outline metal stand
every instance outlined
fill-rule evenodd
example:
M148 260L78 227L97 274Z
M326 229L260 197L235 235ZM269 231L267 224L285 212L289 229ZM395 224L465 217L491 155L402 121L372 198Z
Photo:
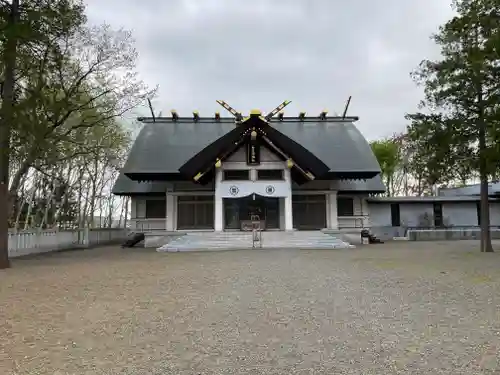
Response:
M252 248L256 248L257 246L261 248L262 248L262 238L261 223L259 215L251 215L252 225Z

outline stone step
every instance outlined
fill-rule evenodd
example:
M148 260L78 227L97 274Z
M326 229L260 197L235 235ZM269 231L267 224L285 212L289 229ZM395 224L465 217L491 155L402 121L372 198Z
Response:
M252 243L252 233L246 232L225 232L221 233L207 232L200 232L196 233L189 233L181 237L176 238L167 244L158 248L158 251L200 251L215 250L238 249L248 249L253 248ZM313 248L324 249L347 248L352 247L347 243L333 236L320 232L313 232L296 231L292 232L262 232L262 243L255 242L256 248L294 248L298 249Z

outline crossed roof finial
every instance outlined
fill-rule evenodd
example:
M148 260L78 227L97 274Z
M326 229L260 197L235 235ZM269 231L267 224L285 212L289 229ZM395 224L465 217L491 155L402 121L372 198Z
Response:
M243 119L242 113L237 111L224 101L222 100L216 100L216 102L224 108L234 116L235 116L237 122L241 122ZM269 120L280 112L288 105L292 102L288 100L286 100L283 102L278 106L266 115L263 119L268 122Z

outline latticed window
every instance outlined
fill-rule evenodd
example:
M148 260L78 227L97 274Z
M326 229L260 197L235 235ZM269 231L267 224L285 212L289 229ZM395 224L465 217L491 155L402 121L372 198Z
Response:
M294 227L298 229L311 230L322 229L326 227L326 200L325 195L293 195L292 199L293 219Z
M214 229L214 196L178 196L178 208L177 229Z

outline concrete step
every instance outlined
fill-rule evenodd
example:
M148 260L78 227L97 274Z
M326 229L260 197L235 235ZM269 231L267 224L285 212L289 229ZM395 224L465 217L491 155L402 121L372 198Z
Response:
M221 233L209 232L201 232L197 233L189 233L181 237L177 237L157 250L170 252L181 251L202 251L213 250L246 249L253 248L252 243L252 233L246 232L225 232ZM294 231L292 232L262 232L262 243L255 243L256 248L289 248L312 248L325 249L348 248L353 246L333 236L318 231L302 232Z

